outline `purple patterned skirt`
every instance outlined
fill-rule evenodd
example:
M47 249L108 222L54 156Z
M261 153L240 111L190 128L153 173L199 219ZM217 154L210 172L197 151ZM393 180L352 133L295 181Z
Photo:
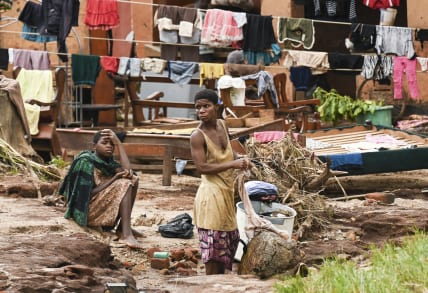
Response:
M232 270L232 266L234 258L239 242L239 233L238 229L231 231L221 231L198 228L199 239L201 252L201 258L204 264L209 261L213 261L220 262L224 264L226 269Z

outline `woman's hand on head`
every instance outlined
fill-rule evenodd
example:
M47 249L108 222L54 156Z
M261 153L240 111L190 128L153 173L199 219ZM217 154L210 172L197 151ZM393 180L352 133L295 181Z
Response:
M115 132L110 129L104 129L102 130L101 131L101 135L108 138L112 141L112 143L116 145L120 143L120 141Z

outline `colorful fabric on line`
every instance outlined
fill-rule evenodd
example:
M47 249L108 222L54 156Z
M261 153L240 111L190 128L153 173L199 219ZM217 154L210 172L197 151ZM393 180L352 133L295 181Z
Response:
M100 58L100 62L102 67L106 72L117 73L118 71L119 63L119 59L118 57L110 56L101 56Z
M101 69L100 56L94 55L86 55L72 54L72 80L75 85L95 85L96 80Z
M104 30L108 30L118 26L120 21L117 2L116 0L87 0L86 12L84 22L89 30L97 30L95 29Z
M238 229L231 231L220 231L198 228L199 239L200 243L201 257L203 263L206 263L210 261L214 261L223 263L226 269L232 270L232 266L234 258L239 242L239 233Z
M91 194L94 184L94 168L99 169L103 175L112 176L116 173L116 169L120 167L120 164L112 158L107 160L103 160L97 156L93 151L82 151L73 162L61 185L58 193L66 198L67 204L67 208L65 214L65 218L73 218L79 225L86 226L88 222L88 212Z

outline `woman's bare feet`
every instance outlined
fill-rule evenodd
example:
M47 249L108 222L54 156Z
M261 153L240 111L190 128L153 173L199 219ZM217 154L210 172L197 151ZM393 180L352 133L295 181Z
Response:
M139 238L145 238L148 237L141 232L139 232L139 231L132 228L131 227L132 235L133 233L134 237ZM117 237L121 238L122 234L120 226L116 231L116 233Z
M130 248L135 249L144 249L143 244L139 243L133 236L129 236L131 237L123 238L119 239L118 242L126 245Z

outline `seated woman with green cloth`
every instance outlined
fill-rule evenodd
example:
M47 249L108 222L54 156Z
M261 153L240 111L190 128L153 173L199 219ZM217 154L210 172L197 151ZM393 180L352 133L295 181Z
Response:
M119 236L119 242L131 248L142 248L142 244L137 241L135 237L143 236L131 228L131 214L138 188L138 178L130 168L130 162L121 142L116 133L109 129L104 129L96 133L93 138L93 149L81 152L74 160L59 189L59 194L65 196L67 203L65 218L73 218L75 222L82 226L99 227L106 229L111 229L117 226ZM113 158L115 148L118 148L119 162Z

